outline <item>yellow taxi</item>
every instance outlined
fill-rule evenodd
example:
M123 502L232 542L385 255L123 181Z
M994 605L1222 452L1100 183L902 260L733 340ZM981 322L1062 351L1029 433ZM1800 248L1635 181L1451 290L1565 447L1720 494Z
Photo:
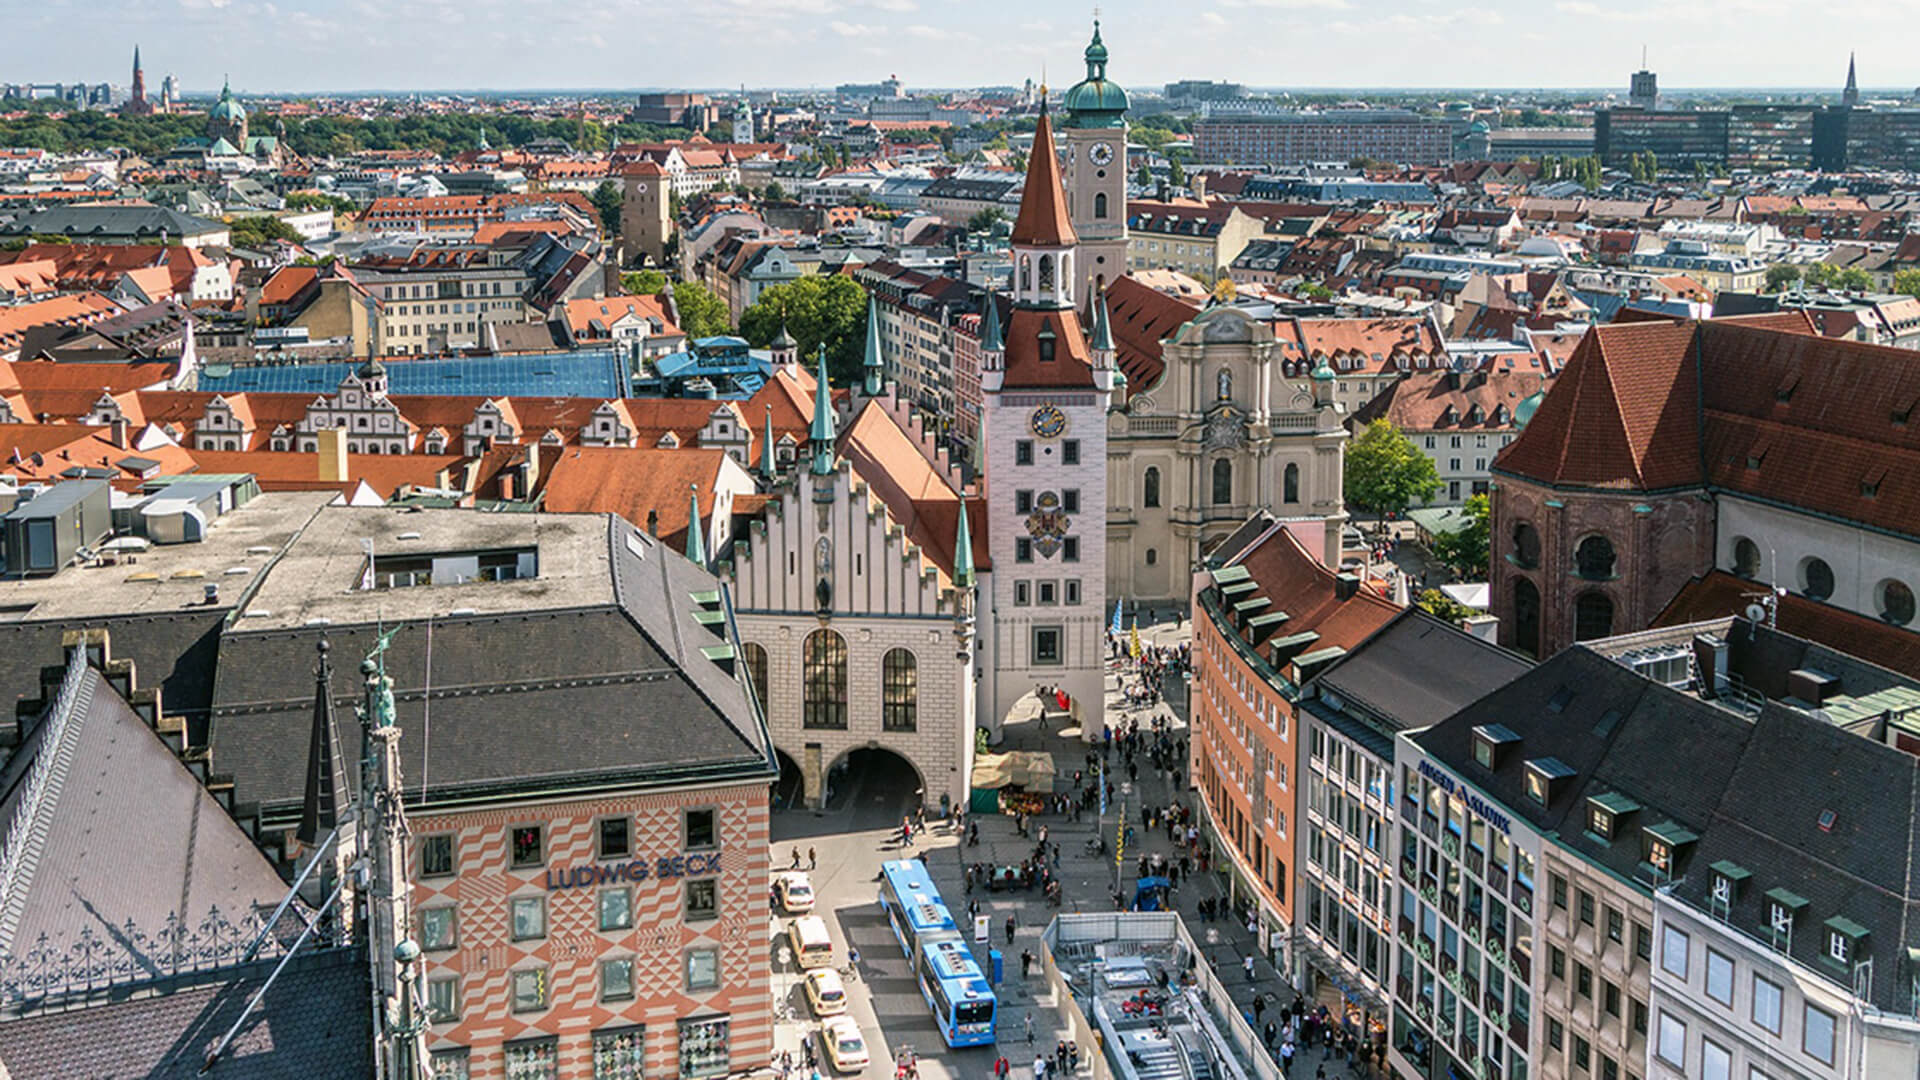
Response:
M866 1043L857 1025L850 1017L836 1016L823 1021L820 1031L820 1041L827 1057L837 1072L860 1072L870 1063L870 1054Z
M830 968L817 968L807 972L804 982L805 993L815 1016L826 1017L844 1013L848 1007L848 1000L844 984L838 972Z
M791 872L779 877L776 888L783 907L790 913L797 914L811 911L815 903L814 891L809 878L805 873Z

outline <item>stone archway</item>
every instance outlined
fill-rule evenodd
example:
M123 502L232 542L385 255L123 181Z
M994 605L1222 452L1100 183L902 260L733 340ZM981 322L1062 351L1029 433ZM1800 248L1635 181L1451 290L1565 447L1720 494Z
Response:
M826 770L822 806L826 811L851 811L856 831L897 826L901 818L924 806L928 795L925 780L917 765L907 756L883 746L870 744L851 748L835 758Z
M804 772L800 764L783 750L776 747L775 751L781 774L773 786L772 810L776 811L806 807Z

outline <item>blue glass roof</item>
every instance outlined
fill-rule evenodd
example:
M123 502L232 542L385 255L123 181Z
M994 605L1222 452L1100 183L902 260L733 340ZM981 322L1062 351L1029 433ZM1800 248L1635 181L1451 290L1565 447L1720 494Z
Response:
M615 351L611 349L517 356L401 359L383 360L392 395L462 395L481 396L621 398L630 396L628 363ZM333 393L348 374L361 366L356 362L236 366L205 364L198 374L197 389L224 393L257 392Z

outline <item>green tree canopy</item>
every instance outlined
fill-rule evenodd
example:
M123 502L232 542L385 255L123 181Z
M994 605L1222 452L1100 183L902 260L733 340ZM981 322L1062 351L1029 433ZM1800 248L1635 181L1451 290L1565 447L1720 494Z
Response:
M1184 187L1187 181L1186 174L1178 159L1169 157L1168 166L1168 183L1174 187Z
M1438 589L1428 589L1421 592L1416 600L1417 606L1437 618L1457 626L1461 625L1465 620L1479 613L1472 608L1460 603Z
M784 201L787 197L787 191L776 181L770 181L766 186L763 192L763 196L767 202L777 202Z
M628 295L656 295L664 289L666 280L665 274L661 271L652 268L623 273L620 278L622 287Z
M601 181L591 194L590 198L599 216L603 234L607 236L612 236L618 233L620 225L620 214L623 201L623 190L612 179Z
M352 200L339 196L316 192L292 192L285 197L286 208L299 210L306 209L327 208L337 214L350 215L356 212L359 208Z
M1469 580L1484 580L1489 573L1490 529L1490 505L1488 496L1483 494L1470 497L1462 508L1467 524L1457 532L1436 535L1431 546L1431 553L1458 577Z
M997 207L988 206L982 209L970 217L966 224L966 229L970 232L991 232L994 226L1005 219L1004 213Z
M702 283L697 281L683 281L674 283L675 303L680 316L680 327L691 340L728 333L730 327L729 312L725 303Z
M276 217L263 215L234 218L229 223L232 245L239 247L259 247L277 239L299 244L304 242L304 238L285 222Z
M844 275L807 275L768 289L741 314L740 333L755 347L766 347L784 324L796 342L802 357L811 359L822 344L826 347L830 376L833 382L847 386L859 378L864 344L867 295L858 283Z
M1794 264L1783 263L1770 266L1765 272L1764 283L1764 292L1777 293L1803 280L1804 272L1800 266Z
M1895 292L1913 296L1920 296L1920 268L1897 271L1893 277L1893 288Z
M1375 514L1402 513L1412 504L1430 498L1440 488L1440 480L1432 461L1386 419L1375 419L1353 439L1347 450L1344 475L1345 497L1349 503Z

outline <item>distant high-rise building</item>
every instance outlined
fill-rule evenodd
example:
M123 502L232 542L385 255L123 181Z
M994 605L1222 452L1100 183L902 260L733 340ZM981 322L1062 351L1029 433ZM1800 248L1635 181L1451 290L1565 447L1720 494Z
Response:
M132 79L130 96L122 111L124 115L133 116L151 115L154 111L153 104L146 99L143 68L141 62L139 49L136 44L133 56Z
M1201 80L1184 80L1164 85L1165 95L1171 104L1192 104L1204 101L1232 101L1247 97L1248 93L1242 84Z
M1630 84L1629 104L1633 107L1645 109L1651 111L1658 107L1657 75L1647 68L1644 50L1642 69L1632 74Z
M1849 108L1859 106L1859 92L1857 81L1854 55L1850 53L1848 72L1842 98L1842 105Z

